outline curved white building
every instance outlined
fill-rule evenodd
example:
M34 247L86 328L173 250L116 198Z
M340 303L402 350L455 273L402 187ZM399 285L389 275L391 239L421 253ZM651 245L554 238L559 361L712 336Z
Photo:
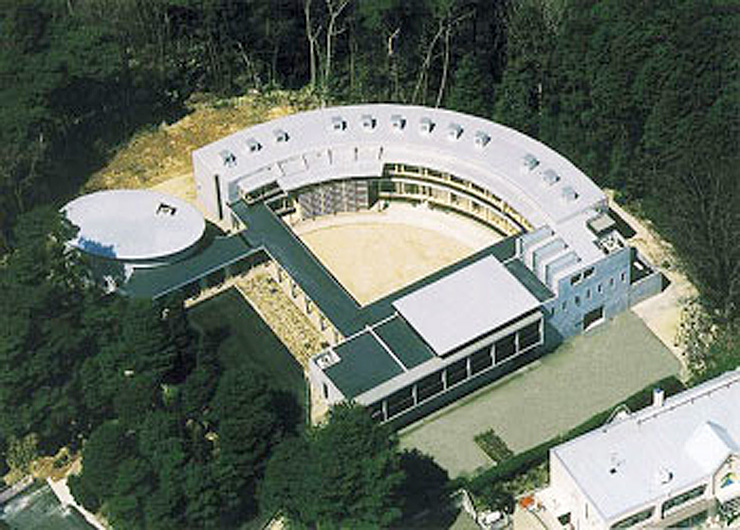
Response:
M141 266L151 266L178 261L191 253L204 234L205 224L203 216L191 205L177 198L157 192L145 190L110 190L96 192L81 196L67 204L63 209L69 219L79 230L71 245L86 253L99 258L114 260L120 263Z
M539 356L547 347L602 321L660 290L662 277L624 241L611 217L604 193L569 160L537 141L500 124L447 110L387 104L329 108L292 115L240 131L192 152L198 199L215 216L241 231L248 245L265 256L275 278L313 320L331 346L309 364L312 381L329 403L350 398L369 406L378 420L404 423ZM407 200L463 214L506 236L503 241L363 308L295 237L281 218L300 219L369 208L378 201Z

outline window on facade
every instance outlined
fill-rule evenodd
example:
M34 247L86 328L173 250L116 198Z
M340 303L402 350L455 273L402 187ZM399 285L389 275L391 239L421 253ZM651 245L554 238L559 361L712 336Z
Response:
M582 277L580 273L571 277L570 281L571 285L575 285L581 281Z
M511 334L495 342L495 362L498 364L511 357L516 353L515 334Z
M540 341L540 330L539 321L528 325L524 328L518 331L519 350L522 351L536 344Z
M626 273L624 272L622 272L620 276L621 282L624 283L626 282Z
M584 270L583 274L583 278L586 279L592 276L594 272L594 268L592 267L585 270Z
M597 291L600 295L603 291L603 286L602 284L598 284L597 289Z
M561 305L562 310L565 311L567 307L567 301L563 301Z
M384 420L384 416L382 406L382 402L378 402L373 404L368 407L368 409L372 418L375 422L380 423Z
M472 354L470 358L471 360L471 374L475 374L484 370L492 365L493 361L490 347L488 346Z
M610 287L613 288L615 287L615 282L614 278L610 278L609 283Z
M674 508L682 505L700 497L703 495L706 489L706 485L701 485L669 499L663 503L661 516L663 517Z
M411 388L407 387L390 395L387 399L387 413L389 418L390 418L410 408L413 404L413 397Z
M423 378L417 382L417 401L423 401L437 394L443 390L441 372L437 372Z
M591 299L591 290L590 288L586 290L586 297L587 299Z
M653 506L651 508L644 510L624 519L613 525L611 527L612 530L623 529L630 528L635 526L640 523L645 521L652 517L654 510Z
M575 296L574 298L574 302L576 306L580 306L581 301L579 296Z
M446 379L447 387L454 385L466 379L467 377L467 359L463 359L454 363L445 369L446 375Z

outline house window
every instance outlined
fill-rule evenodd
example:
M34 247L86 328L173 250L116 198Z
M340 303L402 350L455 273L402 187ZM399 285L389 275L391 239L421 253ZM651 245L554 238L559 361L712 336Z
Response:
M586 290L586 297L587 299L591 299L591 290L590 288Z
M498 364L514 355L516 353L515 334L511 334L495 342L495 362Z
M610 287L613 289L615 286L615 282L614 278L610 278L609 283Z
M603 291L603 286L602 284L598 284L597 287L597 291L600 295Z
M583 272L583 278L586 279L592 276L594 272L594 268L592 267L587 269Z
M645 510L644 510L624 519L613 525L611 527L612 530L631 528L651 518L655 509L651 507Z
M624 272L622 272L620 276L621 282L624 283L626 282L626 273Z
M575 296L574 298L574 302L576 306L580 306L581 301L579 296Z
M575 275L570 279L570 281L571 285L575 285L581 281L582 277L580 273Z
M706 489L706 485L703 484L669 499L663 503L661 516L663 517L675 508L691 501L703 495Z

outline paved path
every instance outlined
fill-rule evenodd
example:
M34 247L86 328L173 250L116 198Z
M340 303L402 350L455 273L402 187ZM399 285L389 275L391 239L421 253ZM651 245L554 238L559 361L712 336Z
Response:
M515 453L536 445L578 424L659 379L678 372L679 366L677 360L636 315L629 310L606 323L567 342L551 354L497 383L481 390L404 429L400 434L402 447L415 447L430 455L454 477L471 473L492 463L473 441L475 435L493 428Z
M84 517L88 524L99 530L107 530L107 528L90 512L76 502L69 489L66 478L58 481L47 479L47 483L54 493L63 507L72 506L78 510L80 514Z

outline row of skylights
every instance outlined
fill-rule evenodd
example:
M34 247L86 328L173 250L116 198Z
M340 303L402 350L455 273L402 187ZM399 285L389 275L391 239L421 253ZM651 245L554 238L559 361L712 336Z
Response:
M540 165L540 161L532 153L527 153L522 157L521 172L526 174L534 172ZM552 169L548 169L539 172L539 176L544 184L550 187L559 182L561 178L559 174ZM566 202L574 202L579 196L578 192L571 186L564 186L561 190L561 198Z
M394 114L390 116L390 126L392 131L397 132L403 131L407 126L407 120L402 114ZM371 132L376 129L378 124L377 120L373 115L367 114L363 114L360 119L360 125L363 130L367 132ZM332 116L330 123L330 130L336 133L342 133L347 130L348 123L342 116ZM429 117L422 117L418 123L418 129L421 134L426 135L430 135L436 126L435 122ZM452 122L447 126L447 138L451 141L456 141L463 135L463 128L460 124ZM479 130L474 135L474 142L476 147L483 148L490 142L490 135L483 131Z

